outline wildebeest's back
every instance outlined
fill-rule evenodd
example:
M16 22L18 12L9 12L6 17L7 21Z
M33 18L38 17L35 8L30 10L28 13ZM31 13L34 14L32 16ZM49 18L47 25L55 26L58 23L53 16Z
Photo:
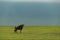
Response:
M22 30L24 25L20 25L15 28L17 29Z

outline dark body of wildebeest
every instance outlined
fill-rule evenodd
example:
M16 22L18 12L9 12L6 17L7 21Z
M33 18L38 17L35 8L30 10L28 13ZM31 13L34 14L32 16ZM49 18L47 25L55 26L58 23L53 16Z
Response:
M17 30L20 30L20 34L21 33L24 26L24 24L20 24L22 25L16 26L15 25L14 32L17 32Z

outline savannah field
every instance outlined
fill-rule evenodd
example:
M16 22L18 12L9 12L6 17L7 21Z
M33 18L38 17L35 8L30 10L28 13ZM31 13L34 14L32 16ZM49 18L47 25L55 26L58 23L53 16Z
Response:
M0 40L60 40L60 26L25 26L23 29L22 33L20 33L19 29L16 34L15 32L14 34L14 26L0 26Z

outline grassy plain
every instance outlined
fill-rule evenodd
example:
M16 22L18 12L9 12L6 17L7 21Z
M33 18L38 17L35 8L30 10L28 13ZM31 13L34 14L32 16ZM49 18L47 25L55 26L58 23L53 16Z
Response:
M0 26L0 40L60 40L60 26L25 26L21 34L20 34L19 30L17 33L14 33L13 29L14 31L14 26Z

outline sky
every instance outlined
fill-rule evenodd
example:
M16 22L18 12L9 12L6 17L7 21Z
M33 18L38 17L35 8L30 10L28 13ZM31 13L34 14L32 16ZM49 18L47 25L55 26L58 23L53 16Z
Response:
M17 25L22 23L28 25L60 25L60 2L59 4L60 1L58 0L42 0L44 1L40 0L0 0L0 25ZM1 1L2 1L2 2L1 3ZM39 2L41 3L38 3ZM45 2L46 2L46 3L45 4Z
M60 2L60 0L0 0L1 1L5 1L16 2Z

